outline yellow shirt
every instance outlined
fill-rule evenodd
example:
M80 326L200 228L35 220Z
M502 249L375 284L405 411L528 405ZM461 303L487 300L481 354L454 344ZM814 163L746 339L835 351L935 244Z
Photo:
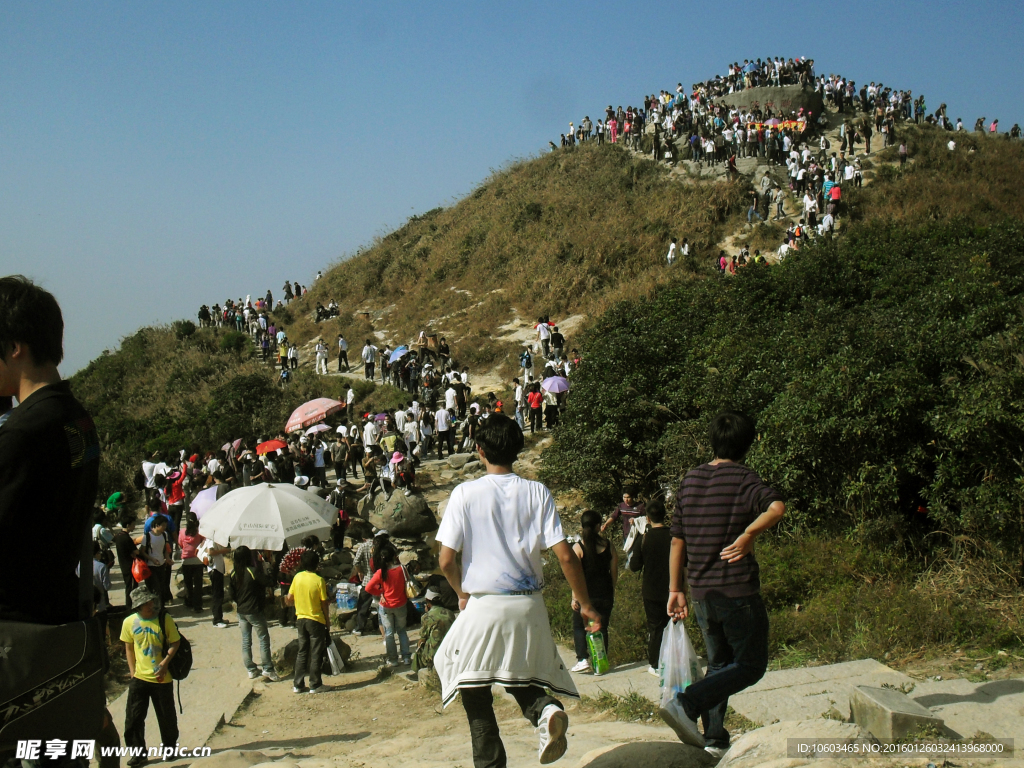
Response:
M288 593L294 598L294 605L297 619L310 619L326 625L321 605L321 601L327 600L326 585L324 579L314 572L308 571L300 571L293 579Z
M124 619L120 636L121 642L134 642L135 658L135 672L134 677L146 682L156 683L160 682L171 684L172 680L169 671L164 674L163 680L157 680L156 671L164 656L163 650L165 643L164 633L161 629L158 621L159 613L150 619L145 619L134 613ZM170 615L165 615L164 619L166 630L166 645L169 646L181 639L173 619Z

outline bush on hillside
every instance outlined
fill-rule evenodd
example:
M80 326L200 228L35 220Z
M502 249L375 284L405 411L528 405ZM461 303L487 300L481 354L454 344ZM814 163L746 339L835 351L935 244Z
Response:
M682 472L712 457L705 436L708 420L723 409L742 409L758 421L758 436L747 462L790 501L789 524L835 531L852 527L885 541L917 542L929 530L996 544L1019 557L1024 553L1024 520L1020 516L1024 459L1024 381L1020 295L1024 286L1024 239L1017 223L984 229L958 224L909 229L877 226L861 229L837 243L820 243L792 255L779 268L742 270L737 279L697 281L666 288L645 305L623 304L606 314L588 334L567 411L545 460L547 479L581 488L595 506L611 507L624 485L635 484L651 494L662 481L674 485Z
M191 320L180 320L172 323L172 329L174 332L177 339L182 340L191 336L196 333L197 327Z
M246 348L250 339L245 333L237 331L229 330L220 339L219 346L221 351L227 351L240 352Z

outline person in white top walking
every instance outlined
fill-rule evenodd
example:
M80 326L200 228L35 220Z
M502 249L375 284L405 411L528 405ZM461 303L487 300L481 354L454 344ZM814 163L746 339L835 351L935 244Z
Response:
M451 428L451 415L449 410L445 408L439 408L435 415L435 426L437 446L437 456L438 460L443 458L442 454L443 448L447 445L449 457L454 453L453 431Z
M576 687L560 657L550 631L548 616L541 592L544 586L541 551L553 552L580 605L580 612L599 630L601 619L591 604L581 563L565 539L551 493L543 484L516 476L511 469L524 444L523 432L514 421L497 412L478 425L475 435L478 457L486 469L485 477L459 485L452 493L438 532L441 570L459 597L461 613L437 650L434 662L441 683L443 706L449 705L460 692L469 722L474 762L478 766L504 766L506 757L493 709L491 685L502 684L518 703L524 716L537 728L539 739L538 759L542 765L556 761L566 752L568 719L560 701L545 691L578 698Z
M317 343L315 348L316 358L316 371L319 375L321 373L325 375L328 373L327 364L328 348L321 338Z

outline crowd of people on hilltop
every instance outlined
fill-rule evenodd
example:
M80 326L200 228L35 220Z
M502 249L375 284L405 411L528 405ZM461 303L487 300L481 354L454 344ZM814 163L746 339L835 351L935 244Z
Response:
M907 163L908 147L897 135L899 125L910 122L933 125L949 131L964 131L963 120L950 121L945 103L929 113L924 96L873 81L864 85L838 74L815 74L813 59L768 57L729 63L727 73L702 82L644 96L642 106L605 110L605 117L594 124L588 115L560 138L562 148L593 141L623 143L632 150L641 150L641 134L650 135L652 159L673 164L682 157L702 166L723 166L730 177L739 177L737 159L756 158L784 172L785 182L774 181L766 172L749 193L747 223L787 220L787 231L772 258L780 261L810 238L834 236L843 205L843 191L863 185L863 158L871 152L874 137L876 150L897 146L900 165ZM727 106L721 98L747 89L796 85L820 94L827 111L817 115L800 107L785 115L773 102L753 102L746 108ZM768 263L769 254L748 254L743 248L736 254L717 253L712 260L720 274L734 274L739 266ZM840 120L836 147L823 130L835 122L827 117L828 108ZM669 266L676 260L676 239L672 240L667 257ZM1007 135L1012 139L1020 139L1021 129L1016 123ZM978 118L974 131L986 132L985 118ZM987 125L989 134L998 134L998 119Z

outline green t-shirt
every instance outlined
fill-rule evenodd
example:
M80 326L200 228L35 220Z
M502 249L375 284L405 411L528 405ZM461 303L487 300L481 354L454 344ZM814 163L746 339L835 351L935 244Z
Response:
M156 678L157 669L164 657L163 648L181 640L173 618L165 613L164 622L167 636L166 641L158 621L159 613L150 619L145 619L136 612L125 618L122 625L120 640L126 643L133 642L135 653L135 677L145 682L158 683L172 683L170 672L165 673L162 681Z

